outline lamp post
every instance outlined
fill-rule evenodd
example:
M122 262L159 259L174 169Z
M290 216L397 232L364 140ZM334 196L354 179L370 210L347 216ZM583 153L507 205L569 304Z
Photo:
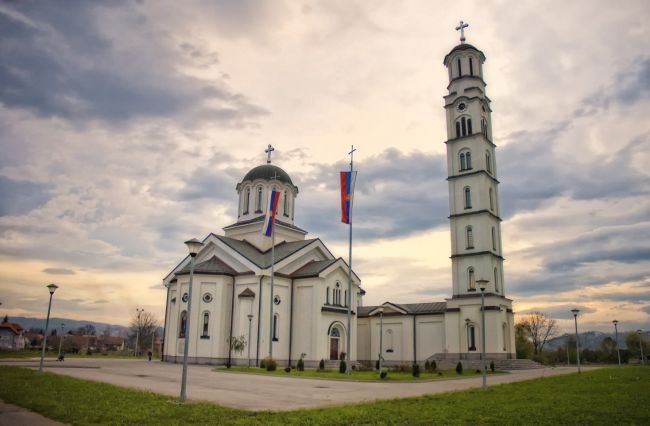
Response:
M61 329L61 334L59 337L59 349L58 354L59 356L59 360L62 360L62 346L64 334L63 335L64 327L64 323L61 323L60 327Z
M40 361L39 370L41 373L43 370L43 366L44 358L46 347L47 334L49 325L49 321L51 309L52 299L54 293L58 287L57 285L52 283L52 284L47 285L48 290L50 294L46 323L43 339L41 357Z
M252 324L253 314L248 314L247 317L249 322L248 331L248 366L250 369L251 365L251 360L250 353L251 347L250 349L251 343L251 334Z
M483 391L487 389L487 370L486 357L485 326L485 311L484 296L485 290L489 281L484 279L478 279L477 283L481 291L481 303L482 343L482 364L483 370L482 387Z
M643 346L642 331L640 328L637 332L639 336L639 341L641 357L641 362L643 366L645 363L645 359L643 350Z
M565 341L567 360L567 365L568 367L570 366L570 362L569 345L569 334L567 333L563 336L565 337Z
M379 372L381 378L381 374L383 366L383 314L384 308L379 306L378 310L380 317L380 332L379 359L378 357L379 365Z
M188 248L190 259L190 274L188 296L188 304L185 325L185 336L182 375L180 399L183 403L186 399L187 365L189 345L191 315L192 297L192 285L195 261L195 257L202 247L203 243L194 238L185 242Z
M145 311L142 309L136 308L137 315L136 334L135 348L134 353L134 357L138 356L139 336L141 324L140 323L141 313Z
M581 373L580 363L579 342L578 335L577 316L580 311L576 308L575 308L570 311L573 313L575 325L576 347L577 365L578 369L578 373Z
M615 339L619 368L621 365L621 361L619 345L618 340L618 336L617 325L619 321L618 320L614 320L612 321L615 327Z

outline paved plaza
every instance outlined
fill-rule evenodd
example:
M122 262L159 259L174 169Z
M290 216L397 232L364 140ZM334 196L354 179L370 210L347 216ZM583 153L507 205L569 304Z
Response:
M288 410L387 399L410 397L481 387L481 377L423 382L365 382L300 378L211 371L215 366L190 365L188 369L188 399L213 402L224 406L252 410ZM45 365L46 371L78 378L97 381L174 396L178 396L180 388L181 365L155 361L119 359L77 359L71 358L62 363L48 361ZM562 368L514 371L510 373L488 377L488 385L514 382L575 372L576 368ZM38 367L37 361L0 362L6 365Z

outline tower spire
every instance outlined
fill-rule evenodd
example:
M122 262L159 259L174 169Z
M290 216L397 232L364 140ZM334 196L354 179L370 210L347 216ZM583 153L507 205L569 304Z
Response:
M470 25L469 24L461 20L459 26L455 28L458 31L460 31L460 42L463 43L467 40L466 39L464 33L464 29L468 27Z

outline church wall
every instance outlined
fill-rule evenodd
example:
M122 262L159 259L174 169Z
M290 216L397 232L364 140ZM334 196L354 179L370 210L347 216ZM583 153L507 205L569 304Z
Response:
M292 352L292 359L297 360L302 352L306 354L306 360L315 360L318 355L316 349L314 340L315 332L315 317L312 313L315 305L315 286L317 279L304 279L295 281L295 292L293 326L294 326Z
M236 337L244 336L247 343L242 353L232 352L232 359L238 359L245 360L247 365L249 345L253 365L255 364L257 327L257 316L258 290L259 277L253 276L245 276L243 277L237 277L235 283L235 306L233 330L233 336ZM247 288L251 289L255 294L255 298L239 298L238 295ZM251 330L249 336L249 322L248 315L251 314L254 316L250 322Z
M416 316L417 359L419 363L424 361L433 355L444 351L445 337L445 330L444 315L424 315L420 316Z
M361 362L365 361L369 361L372 359L371 352L370 319L367 316L366 318L358 318L357 323L357 359Z

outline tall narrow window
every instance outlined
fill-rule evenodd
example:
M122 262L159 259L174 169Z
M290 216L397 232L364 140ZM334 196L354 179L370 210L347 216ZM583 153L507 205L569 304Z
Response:
M460 153L460 169L461 171L466 170L466 164L465 153Z
M343 305L346 306L347 306L348 293L346 289L344 292L344 298Z
M255 206L256 213L260 213L262 208L262 188L260 185L257 189L256 205Z
M486 150L485 156L486 166L486 170L490 173L492 173L491 156L489 152L487 151Z
M471 291L475 291L476 289L475 276L474 269L475 268L472 267L468 268L468 289Z
M458 120L455 124L456 130L456 136L457 138L461 137L461 132L460 123Z
M487 139L488 137L488 127L487 122L484 117L481 120L481 130L483 134Z
M247 188L245 192L244 207L244 213L242 214L248 214L249 210L250 198L250 188Z
M472 130L472 120L468 118L467 121L467 134L470 135L473 133Z
M474 74L473 69L473 58L470 57L469 60L469 71L471 76L475 75Z
M462 136L466 136L467 134L467 121L466 117L461 117L461 132Z
M498 294L499 290L499 283L498 274L498 270L495 266L494 271L494 278L495 290Z
M472 153L468 152L466 154L466 163L467 169L472 169L471 158L471 154Z
M326 289L326 304L330 305L330 288L329 285Z
M458 76L459 78L462 74L461 60L459 57L457 60Z
M489 202L490 210L494 211L493 193L493 189L491 188L489 188Z
M475 329L473 325L469 325L468 328L468 350L473 351L477 350L476 349L475 342Z
M337 281L336 286L334 291L335 296L334 297L334 303L335 305L339 305L341 304L340 297L340 285Z
M279 339L279 316L278 314L274 314L273 321L273 341L278 341Z
M471 202L471 192L470 187L465 187L464 190L464 205L465 209L469 209L472 207Z
M492 248L495 252L497 250L496 237L496 232L495 227L492 227L491 234L492 232Z
M179 338L185 338L186 336L187 315L187 313L185 310L181 312L179 326Z
M466 229L466 248L468 249L472 249L474 248L473 243L473 231L471 226L467 226Z
M202 333L201 337L204 338L208 338L209 336L209 314L210 313L206 312L203 315L203 322Z
M289 210L288 203L288 191L286 190L284 191L283 204L283 212L284 216L288 217L289 215L289 213L288 208Z

